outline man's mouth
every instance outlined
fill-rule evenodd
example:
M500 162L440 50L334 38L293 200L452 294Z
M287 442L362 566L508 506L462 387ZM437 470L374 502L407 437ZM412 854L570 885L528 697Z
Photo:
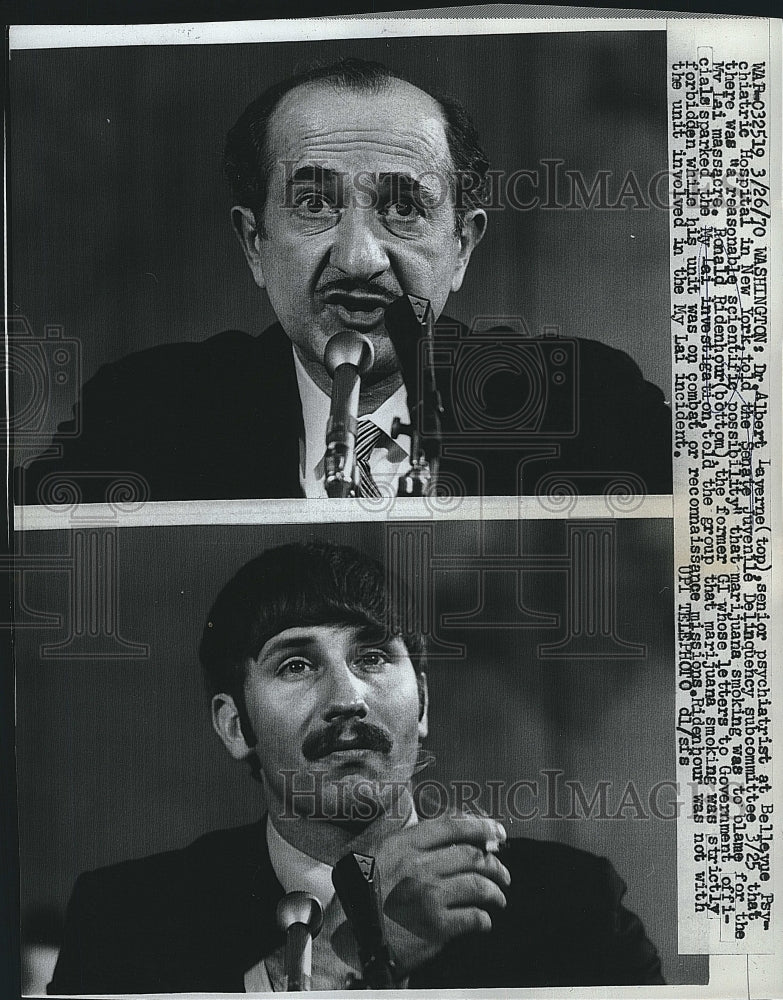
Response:
M337 315L340 321L353 328L362 329L371 329L383 321L385 309L393 301L392 297L388 297L375 294L349 293L335 291L327 294L325 298L326 303Z
M331 754L348 753L358 751L371 751L377 747L369 745L367 740L356 737L339 739L334 743L333 748L330 752Z

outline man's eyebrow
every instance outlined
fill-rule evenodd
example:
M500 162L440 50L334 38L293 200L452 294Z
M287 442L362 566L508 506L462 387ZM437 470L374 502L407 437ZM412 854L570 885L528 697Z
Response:
M403 172L383 172L378 175L379 187L392 196L409 196L418 204L424 205L429 204L442 198L442 185L444 178L439 178L439 183L434 183L433 171L428 171L419 177Z
M356 640L360 642L369 643L376 645L384 645L399 637L379 624L369 622L358 627L356 631Z
M365 171L360 171L365 183L369 179L375 180L384 197L411 197L417 204L426 205L440 202L443 198L443 183L449 180L444 177L435 178L430 170L419 177L407 172L386 171L375 174ZM342 185L346 176L345 172L339 171L317 164L308 164L286 173L286 185L289 189L302 184L314 184L337 188Z
M343 176L341 173L330 168L316 165L305 165L286 175L286 184L289 186L305 183L333 183L339 178Z
M274 635L265 643L262 651L278 653L285 653L305 650L317 644L316 638L304 635L281 639Z

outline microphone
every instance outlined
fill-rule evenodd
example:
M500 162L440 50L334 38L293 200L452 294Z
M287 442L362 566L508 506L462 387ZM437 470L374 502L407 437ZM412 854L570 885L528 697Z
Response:
M349 851L333 868L332 881L358 946L364 981L370 989L394 989L397 984L395 977L396 968L386 940L374 857Z
M343 331L331 337L326 346L324 364L332 380L332 389L330 413L326 430L326 449L324 460L326 493L331 498L347 497L354 494L356 486L355 448L361 378L373 366L375 349L368 338L354 331Z
M280 900L276 913L278 927L286 933L285 960L285 972L288 992L309 991L312 971L312 941L318 934L323 924L323 911L320 902L313 896L305 892L297 891L289 893Z

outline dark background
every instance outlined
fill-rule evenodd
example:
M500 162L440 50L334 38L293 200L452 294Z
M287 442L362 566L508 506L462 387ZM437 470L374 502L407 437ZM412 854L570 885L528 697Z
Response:
M104 363L160 342L201 340L230 327L259 332L274 318L263 294L255 287L229 223L230 200L220 169L225 133L248 102L269 84L305 66L351 54L380 59L423 85L459 97L477 122L493 167L506 170L538 169L543 158L564 159L563 169L581 170L589 186L598 170L610 170L610 201L628 172L633 169L642 188L667 164L665 38L663 31L566 33L255 44L13 51L10 66L10 184L13 311L26 317L35 336L42 338L46 324L62 325L66 337L80 341L84 380ZM449 302L448 313L469 324L478 316L523 316L533 334L551 324L567 335L600 339L633 355L646 377L670 393L668 215L660 209L494 211L487 237L474 256L462 291ZM79 380L55 390L37 428L44 437L69 415Z
M115 545L117 617L97 606L104 624L73 659L44 646L68 640L73 622L68 566L79 533L47 532L24 533L25 555L46 554L50 569L28 573L17 615L17 739L22 909L23 922L46 906L62 911L79 871L186 844L202 832L253 820L261 811L260 793L243 766L231 760L211 728L197 657L198 638L218 588L247 560L269 545L315 536L350 543L383 558L399 525L356 523L313 529L293 525L173 527L84 532L97 565L107 565L101 553ZM621 520L614 525L617 542L617 633L623 640L647 646L644 658L611 660L541 659L536 649L563 636L560 624L520 628L514 575L480 577L469 561L477 553L566 555L568 522L438 522L432 525L432 552L442 565L432 576L433 620L439 643L463 643L466 655L435 656L429 664L431 737L425 743L436 759L421 775L442 780L542 780L542 768L563 769L565 778L582 782L589 796L600 781L610 781L609 813L616 812L624 787L633 780L645 808L652 785L676 777L673 734L674 690L671 522L667 520ZM668 982L694 982L703 977L707 961L677 954L676 822L658 818L638 819L630 808L623 819L535 820L509 823L510 834L558 839L609 857L629 884L628 905L640 915L661 952ZM564 571L526 571L519 600L533 612L564 615L568 577ZM444 627L443 615L483 609L483 628ZM59 627L24 627L32 611L43 609L63 616ZM133 660L120 642L147 645ZM105 579L94 595L111 593Z

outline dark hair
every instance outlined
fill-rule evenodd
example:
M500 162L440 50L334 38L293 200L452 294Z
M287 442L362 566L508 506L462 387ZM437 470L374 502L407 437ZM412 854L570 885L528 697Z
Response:
M248 106L228 134L224 158L224 172L236 203L253 210L258 231L263 235L263 215L268 193L268 183L273 165L267 145L268 123L280 100L293 89L307 83L326 82L349 90L378 92L394 80L413 83L380 63L356 58L347 58L325 66L318 66L294 75L270 87ZM477 132L466 110L457 100L424 90L439 104L444 116L446 137L454 168L455 201L458 231L462 228L465 213L469 208L478 206L487 195L489 163L481 146Z
M215 601L202 634L199 653L210 695L221 693L231 694L237 705L246 738L248 724L243 691L248 660L256 658L267 641L287 628L323 624L370 626L385 635L399 636L405 644L417 674L423 669L425 652L423 638L415 626L403 620L403 610L409 605L401 582L388 580L381 565L353 548L325 543L295 543L269 549L243 566L224 587Z

